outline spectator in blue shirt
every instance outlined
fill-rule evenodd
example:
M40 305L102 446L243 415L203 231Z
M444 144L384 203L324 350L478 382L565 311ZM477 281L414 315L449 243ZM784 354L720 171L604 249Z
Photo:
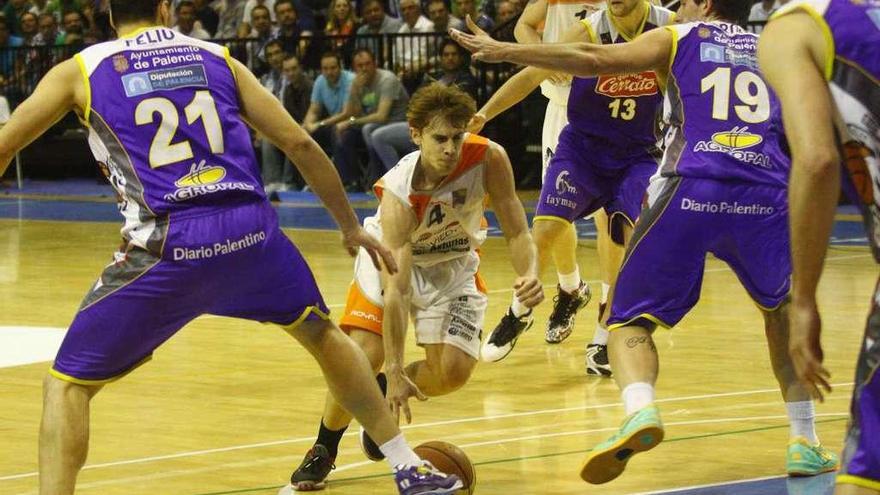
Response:
M333 130L336 123L346 120L347 116L344 112L345 105L349 98L351 86L355 77L354 73L343 69L340 55L334 52L329 52L322 55L320 62L321 68L321 74L316 80L312 90L311 103L304 121L303 126L329 155L332 149L335 134Z

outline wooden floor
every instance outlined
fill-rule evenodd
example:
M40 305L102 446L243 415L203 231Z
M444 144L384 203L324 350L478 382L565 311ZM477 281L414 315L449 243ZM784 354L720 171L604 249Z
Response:
M552 304L546 302L537 314L538 321L505 362L480 365L470 383L460 392L414 405L415 422L405 430L411 444L439 438L462 446L478 466L478 494L616 494L641 492L782 474L788 433L785 412L769 366L760 316L732 273L718 260L709 260L700 306L674 331L656 334L662 363L658 391L668 439L653 452L635 457L621 479L603 487L586 486L577 475L584 452L615 430L623 415L616 386L611 380L585 377L582 351L592 335L597 305L592 302L581 314L575 334L562 345L549 346L543 342L543 325ZM107 387L93 402L91 450L87 468L81 475L78 493L109 495L275 494L311 444L320 418L325 388L317 366L285 333L259 324L205 316L192 323L156 353L154 360L122 381ZM118 244L118 224L0 220L0 327L67 327L80 301ZM826 358L837 389L819 408L819 436L836 452L842 445L855 359L877 271L865 248L832 251L821 289L826 329ZM37 493L37 435L41 406L41 381L50 363L0 368L0 494ZM344 255L335 232L288 231L310 261L328 303L338 316L351 275L351 261ZM357 445L354 428L344 439L328 494L394 494L386 465L366 462ZM512 273L502 239L488 240L482 270L492 290L487 325L494 326L509 302ZM598 293L595 249L579 247L582 272ZM412 345L407 356L418 359L420 350Z

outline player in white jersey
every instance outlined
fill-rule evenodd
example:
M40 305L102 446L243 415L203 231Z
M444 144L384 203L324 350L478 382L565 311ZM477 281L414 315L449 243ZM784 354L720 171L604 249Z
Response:
M389 276L375 269L368 253L360 252L355 264L355 275L340 325L363 348L377 373L384 363L386 376L379 374L380 385L387 383L387 398L394 413L411 419L408 398L445 395L465 385L478 361L484 316L487 304L486 291L479 274L478 248L486 238L485 200L488 195L510 249L511 261L518 278L514 281L515 301L526 313L543 300L543 290L537 276L537 256L524 211L515 191L510 162L503 148L490 140L464 132L476 109L473 100L458 88L434 84L418 90L411 99L407 115L412 139L420 149L406 156L374 186L381 203L376 215L365 220L365 229L384 240L398 262L399 272ZM321 489L335 461L339 442L352 417L328 394L317 440L291 478L291 486L299 491ZM403 355L409 318L414 322L417 344L425 349L425 359L405 365ZM369 459L382 460L383 455L362 431L361 444Z

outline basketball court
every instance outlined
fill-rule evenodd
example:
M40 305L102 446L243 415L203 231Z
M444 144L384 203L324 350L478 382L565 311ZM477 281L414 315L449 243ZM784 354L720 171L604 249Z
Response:
M771 371L760 314L725 264L710 258L699 306L673 331L659 331L655 336L661 358L658 399L666 426L666 440L656 450L634 457L623 477L605 486L586 485L577 475L586 451L616 430L624 413L614 381L584 375L584 347L592 337L597 311L595 300L580 314L575 333L561 345L544 344L542 327L552 307L554 275L546 276L548 300L538 309L536 323L505 361L479 364L470 383L456 393L413 405L414 423L404 428L411 445L438 438L462 447L477 466L477 494L750 494L829 494L834 476L794 479L783 476L788 429L784 406ZM79 479L78 493L108 495L276 495L315 438L326 389L318 368L302 348L276 327L206 315L192 323L155 353L154 359L121 381L107 386L92 405L92 440L88 462ZM57 190L35 183L21 193L0 191L0 461L0 494L37 494L37 437L41 407L41 383L56 349L81 300L119 244L119 217L108 187L74 183ZM840 213L820 292L825 316L825 352L835 390L818 408L817 429L824 443L836 452L842 447L858 347L878 271L869 254L861 226L853 212ZM335 317L341 311L353 268L326 213L307 195L290 194L278 208L285 230L307 257ZM358 448L356 424L345 436L326 494L393 494L387 464L367 461ZM513 274L503 240L495 227L483 250L482 272L491 290L487 325L495 326L510 302ZM583 223L578 254L583 274L600 293L592 224ZM359 215L371 214L376 204L367 196L355 198ZM408 358L422 357L409 334Z

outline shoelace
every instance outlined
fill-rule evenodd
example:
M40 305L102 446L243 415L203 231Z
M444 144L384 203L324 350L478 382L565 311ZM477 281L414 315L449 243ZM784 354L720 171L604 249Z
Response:
M569 294L563 291L557 294L554 298L554 309L550 319L553 325L561 325L566 323L569 318L574 314L579 304L579 297L574 294ZM561 305L560 311L555 311L555 309Z
M490 342L497 345L505 345L518 335L518 331L517 327L520 322L520 318L516 317L509 310L502 319L500 326L500 330L494 334Z

